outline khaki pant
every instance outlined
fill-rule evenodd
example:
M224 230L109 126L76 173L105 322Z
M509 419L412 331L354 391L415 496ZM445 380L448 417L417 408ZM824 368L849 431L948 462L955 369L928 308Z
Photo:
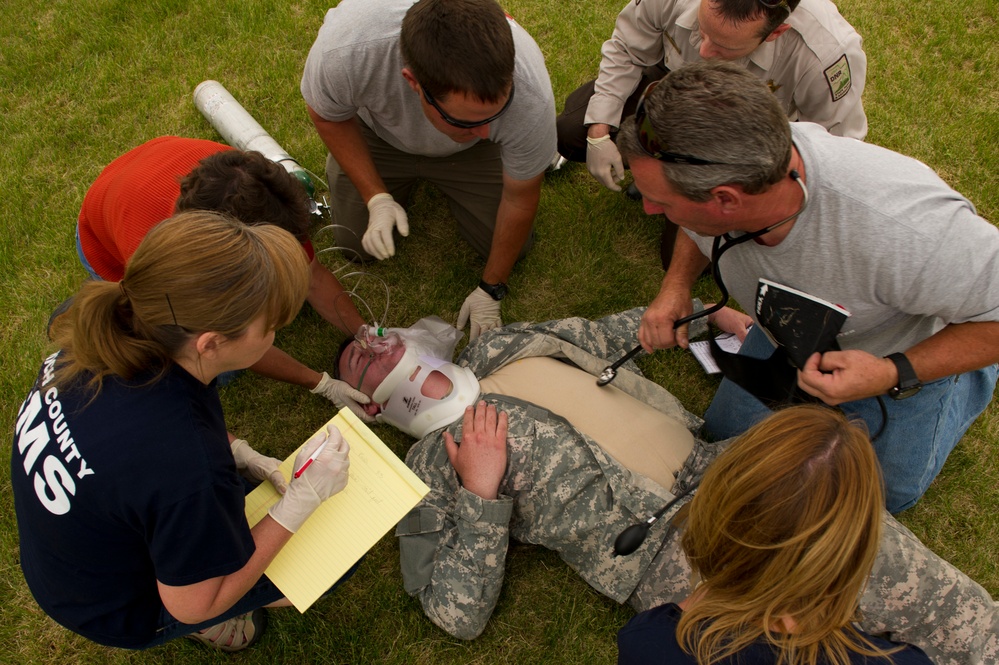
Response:
M375 167L393 198L405 207L417 182L422 180L437 186L447 198L451 210L458 224L459 235L483 258L488 258L496 221L496 216L503 188L503 170L500 146L488 141L481 141L469 149L443 157L428 157L402 152L380 138L362 122L357 120L368 146ZM364 261L372 258L360 245L368 223L368 210L359 193L331 154L327 159L326 172L332 198L333 222L339 226L334 231L337 246L357 252ZM533 234L522 249L520 259L526 254L532 243ZM355 257L352 251L348 253L351 258Z

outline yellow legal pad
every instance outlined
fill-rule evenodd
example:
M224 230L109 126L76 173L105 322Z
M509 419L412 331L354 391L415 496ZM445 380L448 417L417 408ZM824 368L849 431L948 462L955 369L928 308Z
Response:
M266 571L268 578L280 589L299 611L303 612L370 549L390 529L429 492L429 488L349 409L342 409L331 421L340 430L350 447L349 481L346 488L323 503L282 549ZM246 497L246 516L251 527L258 523L280 496L271 483L265 481ZM279 467L286 478L291 478L297 449Z

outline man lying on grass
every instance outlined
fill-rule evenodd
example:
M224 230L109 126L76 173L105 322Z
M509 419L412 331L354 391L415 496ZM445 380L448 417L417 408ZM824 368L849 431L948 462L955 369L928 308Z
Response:
M726 445L707 443L695 437L701 422L664 388L644 378L632 362L625 365L612 386L598 387L594 381L607 364L634 345L643 310L635 309L594 321L574 318L537 324L517 323L484 334L461 353L455 364L428 356L421 344L346 345L336 364L341 378L372 397L369 412L419 438L405 462L431 487L431 492L397 527L406 591L419 598L429 618L451 635L470 640L482 633L495 607L502 586L509 537L553 549L598 592L641 611L687 597L691 592L691 570L679 547L680 531L669 528L670 512L652 526L645 541L632 555L614 556L613 542L625 528L641 522L678 495L677 510L692 493L705 469ZM982 587L925 547L914 535L885 512L879 554L860 604L863 631L918 645L937 663L987 663L999 654L996 603Z

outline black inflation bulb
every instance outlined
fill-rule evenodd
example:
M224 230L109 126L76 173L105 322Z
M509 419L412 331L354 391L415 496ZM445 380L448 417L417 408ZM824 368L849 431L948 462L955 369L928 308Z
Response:
M614 552L615 556L624 556L629 555L636 551L642 544L646 538L652 522L643 522L643 523L631 525L619 534L614 543Z

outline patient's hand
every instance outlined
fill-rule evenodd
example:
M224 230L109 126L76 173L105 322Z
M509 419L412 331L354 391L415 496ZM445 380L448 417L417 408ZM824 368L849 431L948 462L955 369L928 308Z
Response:
M718 327L722 331L736 335L740 341L744 341L749 329L753 324L752 318L745 314L728 307L723 307L719 311L709 315L709 321ZM713 305L705 305L706 309Z
M507 453L506 443L507 433L507 413L497 412L495 407L481 401L474 407L467 407L463 416L462 437L459 445L448 432L444 433L445 446L449 459L465 489L487 500L495 500L498 495L498 490L506 469Z

